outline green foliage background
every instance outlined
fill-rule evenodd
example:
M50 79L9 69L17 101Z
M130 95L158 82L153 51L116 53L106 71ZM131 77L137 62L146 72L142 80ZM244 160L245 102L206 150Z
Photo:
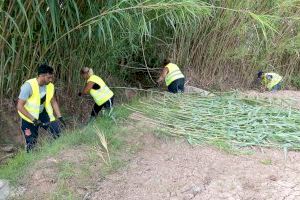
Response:
M268 0L264 1L254 0L188 0L184 1L176 0L123 0L119 1L79 0L62 1L50 0L41 1L35 0L30 1L17 0L13 1L0 1L0 18L1 22L0 33L0 96L15 97L22 82L36 74L36 69L39 64L45 62L51 65L56 69L57 81L66 88L73 88L80 82L79 75L79 69L83 66L90 66L105 79L120 80L130 82L134 81L133 74L140 70L151 84L151 77L156 74L164 57L169 57L185 69L187 76L197 83L208 87L227 83L241 87L246 87L250 85L257 70L262 69L279 72L284 76L286 81L290 80L291 75L299 73L299 49L300 45L299 28L299 0Z

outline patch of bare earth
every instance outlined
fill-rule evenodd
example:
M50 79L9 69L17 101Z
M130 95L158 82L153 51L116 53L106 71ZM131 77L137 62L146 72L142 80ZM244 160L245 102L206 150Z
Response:
M15 199L63 199L72 197L77 199L84 197L89 189L86 185L91 183L101 176L99 172L101 167L102 167L101 162L91 162L90 155L91 157L91 149L84 146L78 146L80 147L65 150L56 156L47 158L37 162L32 168L26 176L26 180L22 181L23 183L24 192L20 195L14 198Z
M165 140L160 139L147 131L147 125L143 131L144 135L140 138L143 144L140 150L129 163L126 167L121 169L98 182L96 191L92 192L88 199L99 200L159 200L163 199L170 200L187 200L191 199L206 200L219 200L223 199L232 200L248 200L283 199L287 200L300 199L300 152L288 152L286 157L283 150L268 149L256 150L250 155L231 155L211 147L205 146L191 146L185 142L171 139ZM248 91L246 95L256 97L286 99L291 99L295 101L295 106L300 108L300 93L295 91L280 91L276 93L260 93L253 91ZM137 115L132 118L138 120L139 116Z
M144 146L135 156L127 166L126 168L108 176L103 180L99 182L97 190L91 194L90 199L141 200L153 200L168 199L172 200L199 199L230 199L234 200L241 199L300 199L300 153L294 152L289 152L286 160L283 151L265 149L264 152L257 151L252 155L244 155L240 156L230 155L210 147L200 146L193 147L185 142L167 141L163 141L150 134L145 134L143 138Z
M83 199L90 195L90 191L95 191L95 183L102 179L109 171L111 168L105 165L100 155L101 153L98 148L94 148L90 146L81 145L73 148L63 150L62 152L55 156L48 157L38 161L34 164L25 176L26 179L21 181L21 184L18 189L22 189L22 192L13 192L10 199ZM123 151L116 152L118 161L126 163L132 158L130 156L139 149L141 145L141 138L144 132L142 128L142 123L132 125L128 122L125 127L120 130L120 134L121 140L125 140L125 144L121 147ZM103 159L106 159L105 154ZM150 128L148 125L148 131Z
M300 91L287 90L283 90L275 92L258 92L253 90L251 91L247 91L243 93L245 95L249 97L261 98L268 99L275 99L284 100L288 100L290 105L295 108L300 109Z

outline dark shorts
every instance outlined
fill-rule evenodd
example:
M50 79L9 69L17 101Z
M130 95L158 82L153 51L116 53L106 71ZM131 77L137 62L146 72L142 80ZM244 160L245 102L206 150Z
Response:
M282 82L280 82L274 86L273 87L271 91L274 91L272 92L280 90L282 88L281 84L282 86Z
M111 98L103 104L100 106L95 103L93 108L91 114L92 117L96 117L98 114L103 108L107 110L111 110L113 106L114 96Z
M39 120L42 120L40 121L47 124L42 126L37 127L33 124L22 119L21 122L21 129L24 135L26 142L26 149L28 153L35 145L37 141L38 135L38 131L40 127L46 130L51 134L54 139L58 138L60 133L60 127L58 122L56 121L50 122L49 116L48 115L46 111L44 110L39 116Z
M168 87L168 91L172 93L176 93L180 92L182 93L184 92L184 88L185 78L182 78L178 79L172 82Z

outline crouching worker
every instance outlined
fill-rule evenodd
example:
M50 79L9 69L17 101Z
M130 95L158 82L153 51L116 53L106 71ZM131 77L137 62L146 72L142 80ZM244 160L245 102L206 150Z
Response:
M88 121L93 121L97 116L100 111L104 108L104 109L109 111L109 115L111 113L113 105L114 94L100 77L93 74L93 70L91 68L83 67L80 72L81 76L85 81L86 79L86 84L82 92L79 92L78 96L81 96L85 94L90 94L93 98L95 103L92 110L90 120Z
M170 62L170 60L166 59L163 62L163 66L164 66L163 70L158 80L156 82L160 84L164 79L168 89L168 91L172 93L184 92L184 86L185 80L184 76L177 65Z
M263 71L259 71L258 74L258 80L261 82L262 86L261 90L264 91L267 89L270 91L276 91L281 89L282 79L283 78L279 75L275 73L264 73Z
M54 95L55 91L54 86L52 82L53 76L53 68L47 65L43 64L38 67L38 77L28 80L21 86L21 90L19 96L17 107L18 112L21 118L21 129L25 137L26 143L26 148L27 152L33 149L37 141L39 128L41 127L50 132L53 138L59 137L60 132L60 122L65 127L65 123L62 117L58 104ZM55 115L59 120L61 122L56 121Z

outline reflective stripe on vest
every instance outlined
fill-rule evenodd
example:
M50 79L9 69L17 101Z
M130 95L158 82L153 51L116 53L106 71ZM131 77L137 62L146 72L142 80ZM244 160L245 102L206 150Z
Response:
M105 83L101 78L95 75L93 75L86 81L89 82L93 82L99 85L100 87L101 88L97 90L93 89L90 90L90 94L93 98L95 102L98 106L100 106L102 105L112 97L113 97L114 94Z
M169 71L166 77L165 78L166 85L168 86L174 81L181 78L184 78L184 76L177 65L172 63L169 63L169 64L165 66L167 67Z
M282 79L283 78L279 75L275 73L266 73L265 75L264 73L263 80L263 84L269 89L267 90L272 90L274 86L278 84ZM270 80L267 79L267 76L272 76L272 79Z
M36 78L34 78L27 81L26 82L30 84L32 90L32 94L26 101L24 108L36 119L40 118L39 117L40 111L40 101L41 99L39 91L39 86ZM46 85L46 95L45 108L50 119L50 121L55 121L55 118L53 114L53 109L51 103L51 99L53 98L54 92L54 86L52 83L48 83L50 84ZM22 119L23 119L28 122L33 123L33 122L19 111L18 112Z

